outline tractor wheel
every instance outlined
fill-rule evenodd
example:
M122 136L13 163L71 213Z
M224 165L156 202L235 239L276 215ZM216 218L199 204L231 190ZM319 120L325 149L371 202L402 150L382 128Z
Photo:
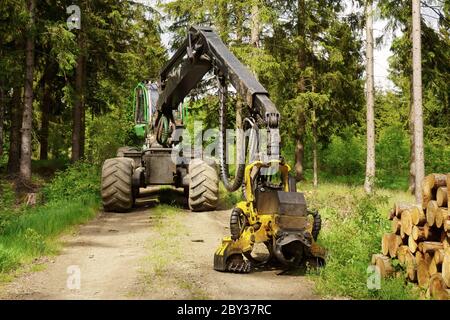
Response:
M101 193L103 205L105 211L120 212L125 212L131 209L134 203L134 200L132 184L133 164L133 160L129 158L112 158L105 161L102 168L102 172Z
M189 189L189 195L188 199L189 207L192 211L211 211L216 209L219 195L219 178L216 169L200 159L192 159L189 165L189 174L190 178Z

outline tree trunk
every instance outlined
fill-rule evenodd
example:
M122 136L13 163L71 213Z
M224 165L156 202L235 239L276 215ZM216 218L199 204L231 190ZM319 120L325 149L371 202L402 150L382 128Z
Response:
M433 236L433 233L427 223L422 227L418 226L414 226L412 232L411 236L414 240L418 241L422 241L427 239Z
M234 8L236 19L236 28L237 44L240 45L243 43L244 31L244 19L245 12L243 12L242 2L238 2L236 3L235 4L235 10Z
M25 89L25 97L21 132L22 134L21 141L22 139L19 175L21 181L28 184L31 180L31 167L32 145L32 133L33 91L34 69L34 37L33 35L35 7L35 0L28 0L28 11L30 15L30 24L29 33L26 40L26 66Z
M300 74L297 85L298 93L304 93L306 89L305 84L305 79L302 73L306 67L306 5L305 0L297 0L298 7L297 20L297 34L299 39L299 43L297 61ZM303 106L299 106L299 115L295 140L296 140L295 157L295 164L296 180L300 181L304 179L304 168L303 164L304 156L304 137L306 130L306 121Z
M403 244L403 241L400 236L395 234L396 233L385 233L382 238L382 242L381 244L382 250L382 254L386 256L389 255L390 257L394 257L397 255L397 251L399 247Z
M447 287L450 287L450 248L448 248L444 250L444 255L442 265L442 276Z
M429 202L437 197L437 190L439 187L443 187L447 185L447 178L445 174L437 174L433 173L433 174L428 175L423 179L422 188L421 186L422 192L422 206L423 208L427 208Z
M402 229L405 233L406 235L410 236L412 232L413 224L410 210L406 210L402 212L401 219Z
M400 264L404 265L405 263L406 253L408 252L409 254L409 247L406 245L402 245L398 248L397 253L397 257L400 263Z
M228 2L224 1L221 1L218 5L217 9L218 19L218 28L219 34L222 40L226 43L228 42L229 38L229 28L228 21L229 17L228 6Z
M421 252L424 253L433 253L436 251L441 250L443 249L443 245L441 242L433 241L425 241L421 243L419 247Z
M443 207L447 206L448 204L448 191L447 187L439 187L437 190L436 195L436 199L438 206Z
M411 194L415 194L415 152L414 131L414 113L412 93L412 85L411 87L410 102L409 123L410 148L410 153L409 174L409 185L408 189Z
M391 232L395 234L400 234L401 228L401 221L396 217L394 217L391 222Z
M446 220L448 220L448 208L440 207L439 207L436 212L435 217L435 224L437 228L441 228Z
M424 176L425 171L424 166L423 126L422 94L422 82L421 59L421 27L420 4L420 0L412 0L413 5L412 24L413 60L413 91L414 113L414 144L415 166L415 195L416 203L420 204L422 200L422 190L421 186Z
M450 200L450 174L449 172L446 176L446 180L447 192L447 199Z
M245 133L241 130L243 130L242 115L242 111L243 103L239 96L238 95L236 102L236 112L235 127L237 131L236 134L236 161L240 161L237 159L244 159L247 151L245 149Z
M84 91L83 94L82 110L81 121L80 140L80 159L85 157L85 144L86 120L86 116L84 98ZM85 75L85 73L82 74ZM84 89L84 84L83 87Z
M366 193L370 195L373 191L375 172L375 132L374 109L374 65L373 50L374 46L373 33L373 24L372 1L368 0L366 3L366 38L367 42L366 55L366 69L367 77L366 81L367 89L367 133L367 148L366 173L364 187Z
M401 218L402 211L409 210L414 207L414 206L408 203L404 202L397 202L394 204L394 208L395 216L397 216L397 218Z
M255 1L256 2L252 5L251 18L251 45L257 48L259 48L260 34L260 19L259 6L257 2Z
M421 252L417 252L416 255L417 273L417 277L418 285L422 288L427 288L430 278L429 269L430 255L426 254L422 254Z
M426 211L426 215L427 223L429 226L433 226L435 223L436 213L438 209L438 206L436 201L433 200L428 203Z
M305 120L303 115L300 116L299 124L297 130L296 140L295 155L295 165L296 181L302 181L304 178L304 169L303 165L304 155L304 144L305 124Z
M391 263L391 261L388 256L378 255L376 256L371 259L375 260L375 264L378 268L381 277L383 278L390 275L395 271Z
M428 266L428 270L430 277L437 273L438 273L438 267L434 259L434 256L430 261Z
M413 254L408 250L405 254L405 264L408 278L412 281L416 281L417 279L417 268L415 258Z
M386 256L389 254L389 246L391 235L394 233L385 233L384 235L383 233L381 245L382 249L382 254Z
M52 67L49 64L46 69L44 74L43 85L43 99L41 105L41 110L42 114L41 119L41 127L39 136L40 146L40 160L48 160L48 146L49 124L50 114L51 110L51 106L53 102L50 85L53 79L52 73L53 71Z
M410 236L408 239L408 246L411 253L415 253L417 250L418 246L417 242L413 239L414 238Z
M41 127L40 134L40 160L47 160L48 158L48 147L49 125L49 115L50 109L49 105L44 102L41 107L42 113Z
M426 222L426 217L424 211L421 206L414 206L410 209L412 221L413 225L418 226L423 226Z
M395 235L395 234L391 237L389 245L389 255L392 259L393 258L397 256L397 252L399 248L403 243L402 239L399 235Z
M82 52L84 45L81 33L79 36L79 43L81 51L77 59L77 64L75 74L75 102L73 110L73 120L72 143L72 161L74 162L79 160L83 157L84 141L84 117L85 117L83 84L84 74L84 52Z
M434 299L441 300L446 300L450 299L450 291L447 287L440 273L435 273L437 274L432 275L429 282L429 287L428 292L430 296Z
M443 249L439 249L434 252L434 256L433 258L436 264L437 265L441 265L443 261L445 253L445 250Z
M2 86L0 89L0 156L2 156L4 151L3 149L4 139L4 120L5 100L6 102L3 88Z
M23 114L22 89L18 87L13 89L13 93L11 111L11 123L9 139L10 139L10 145L8 155L8 159L7 170L9 174L13 176L19 173L19 168L20 164L21 144L21 130Z
M315 188L318 187L318 164L317 145L317 140L318 142L317 133L317 124L315 115L315 111L313 111L312 123L313 153L313 185Z

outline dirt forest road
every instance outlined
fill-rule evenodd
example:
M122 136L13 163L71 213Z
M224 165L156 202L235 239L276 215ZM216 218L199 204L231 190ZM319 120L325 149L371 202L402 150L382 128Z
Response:
M199 213L194 213L184 209L175 209L167 205L155 205L155 198L138 203L138 208L128 214L100 213L96 219L78 228L74 234L64 236L62 249L58 256L47 258L41 271L26 273L0 289L0 298L7 299L320 299L314 293L314 284L303 275L279 275L280 270L267 270L246 274L220 273L212 269L213 254L223 235L228 234L229 210Z

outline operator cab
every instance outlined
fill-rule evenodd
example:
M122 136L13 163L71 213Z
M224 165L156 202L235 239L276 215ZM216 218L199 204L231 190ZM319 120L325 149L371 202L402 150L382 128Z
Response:
M159 96L158 89L158 83L148 82L142 82L138 84L134 90L134 103L135 132L138 137L145 138L146 132L154 127L157 102Z

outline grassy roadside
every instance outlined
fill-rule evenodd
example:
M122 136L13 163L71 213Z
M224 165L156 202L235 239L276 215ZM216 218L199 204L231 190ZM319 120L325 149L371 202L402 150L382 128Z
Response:
M318 274L310 274L316 283L317 292L324 296L345 296L357 299L418 299L420 294L416 288L405 282L404 278L392 278L381 281L381 290L368 290L367 285L368 274L367 269L372 254L381 252L381 235L391 227L386 214L395 201L407 201L412 202L412 196L405 192L397 190L378 189L374 195L366 196L362 187L355 187L334 183L322 183L316 190L309 184L300 184L298 189L306 192L306 196L310 207L319 209L324 224L318 241L328 250L329 255L326 266L320 270Z
M0 280L8 280L9 276L25 265L42 256L57 253L57 244L55 240L60 234L68 230L73 226L87 222L96 215L99 204L99 197L98 193L99 179L98 169L94 166L82 163L78 163L62 171L58 172L52 180L41 189L38 195L38 204L32 208L16 203L14 192L10 183L2 182L2 190L0 206Z
M412 202L412 197L404 191L378 189L375 195L367 197L361 187L333 182L321 183L318 189L314 189L310 183L299 184L298 190L306 192L309 207L319 209L324 222L319 241L329 252L329 258L326 266L317 274L310 273L321 296L344 296L359 299L417 299L421 294L401 278L388 279L382 282L381 290L368 290L366 285L367 281L367 268L372 254L380 251L381 236L389 227L389 222L386 217L388 210L396 200ZM0 202L0 281L41 256L56 254L58 247L56 237L74 226L88 221L95 216L99 205L98 190L100 184L98 167L83 163L79 163L58 173L41 191L39 204L32 208L17 207L14 202L14 192L7 183L2 183ZM177 236L184 235L187 231L173 221L180 209L173 205L164 204L155 207L154 224L155 232L161 235L156 241L149 243L149 269L145 283L151 288L163 284L163 276L171 273L171 261L178 261L182 255L177 246ZM175 288L187 296L202 299L207 298L205 293L179 278L174 277L172 282L164 284ZM239 200L239 192L229 194L221 187L221 207L226 210ZM159 249L170 244L170 255L158 255Z

